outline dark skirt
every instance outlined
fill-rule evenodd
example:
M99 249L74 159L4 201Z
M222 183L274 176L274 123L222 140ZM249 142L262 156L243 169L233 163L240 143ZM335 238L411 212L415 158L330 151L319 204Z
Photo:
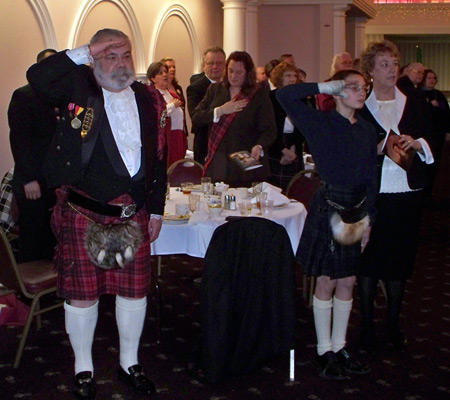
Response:
M382 193L377 196L377 218L372 228L370 240L361 259L360 275L388 281L408 279L412 274L416 256L419 238L419 233L421 217L422 191L401 193Z
M336 279L357 275L360 260L361 248L360 241L353 245L342 245L336 242L333 238L329 220L331 216L336 210L327 203L326 198L346 207L351 208L360 202L365 194L364 189L360 188L335 188L325 187L322 185L315 195L310 205L304 228L296 256L297 261L301 264L303 270L307 275L316 277L324 275Z

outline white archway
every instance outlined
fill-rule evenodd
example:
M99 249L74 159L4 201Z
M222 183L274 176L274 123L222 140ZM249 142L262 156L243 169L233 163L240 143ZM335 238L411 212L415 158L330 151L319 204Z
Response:
M56 35L50 15L47 8L44 0L28 0L35 14L42 32L45 45L46 48L52 48L58 51L58 45Z
M198 71L202 69L202 64L199 51L198 40L193 22L187 10L183 6L176 4L171 6L165 11L163 11L154 29L150 43L149 56L149 63L155 60L157 40L164 24L170 16L178 16L186 26L193 50L194 67L194 71Z
M104 1L108 1L117 5L125 15L126 19L130 26L132 33L132 40L136 56L135 63L136 71L145 71L146 67L144 53L144 45L141 32L137 18L131 5L128 0L85 0L84 4L79 9L76 17L73 23L69 37L68 44L68 48L75 48L78 38L78 37L87 17L92 9L98 4Z

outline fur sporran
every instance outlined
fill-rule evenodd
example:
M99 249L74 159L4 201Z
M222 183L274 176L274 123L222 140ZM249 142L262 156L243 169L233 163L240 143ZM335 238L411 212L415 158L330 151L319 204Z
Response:
M328 204L338 211L332 213L330 219L330 224L334 239L341 245L353 245L362 239L363 232L366 230L370 223L370 219L365 209L365 198L352 208L346 208L330 200L327 200Z
M362 235L365 230L369 225L370 219L368 215L364 216L360 221L352 223L345 223L339 214L340 213L336 212L331 215L330 224L334 239L339 243L343 245L351 245L356 243L362 239Z
M127 221L108 225L97 223L93 223L88 226L85 238L85 246L92 262L99 267L108 270L118 268L125 268L125 265L133 260L143 240L143 236L140 228L138 224L131 220Z

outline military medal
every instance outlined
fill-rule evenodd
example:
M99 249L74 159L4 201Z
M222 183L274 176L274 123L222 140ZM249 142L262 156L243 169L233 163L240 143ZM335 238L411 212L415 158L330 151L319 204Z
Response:
M73 129L79 129L81 126L81 122L76 116L75 118L71 120L71 125Z
M76 105L73 103L69 103L68 108L69 111L74 111L75 116L74 117L71 121L71 127L74 129L78 129L83 125L78 117L84 110L84 108Z

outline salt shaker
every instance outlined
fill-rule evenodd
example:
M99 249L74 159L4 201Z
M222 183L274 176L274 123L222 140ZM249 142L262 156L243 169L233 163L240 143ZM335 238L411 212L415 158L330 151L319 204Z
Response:
M235 195L231 195L230 198L230 205L229 210L235 211L237 209L236 204L236 199Z
M224 207L222 207L226 210L230 210L230 201L231 203L230 195L225 195L224 198Z

